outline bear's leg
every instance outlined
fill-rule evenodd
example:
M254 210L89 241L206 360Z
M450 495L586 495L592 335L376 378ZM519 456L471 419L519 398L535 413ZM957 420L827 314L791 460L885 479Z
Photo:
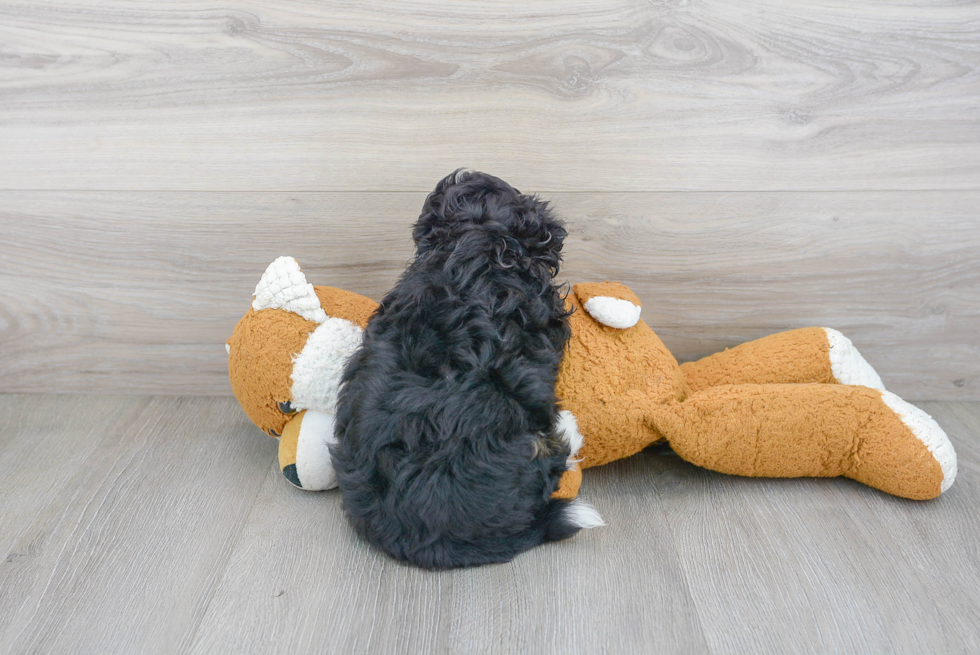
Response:
M678 404L659 409L650 419L682 458L704 468L730 474L757 477L826 477L845 476L895 495L919 500L934 498L951 486L956 473L956 455L946 435L930 416L891 393L860 386L829 384L791 384L787 385L728 385L709 388Z
M592 402L579 404L574 407L575 417L584 442L577 456L583 469L601 465L630 456L655 443L664 441L664 437L658 432L647 418L657 411L657 406L644 394L636 390L631 390L619 396L603 399L596 398Z
M880 390L884 389L881 379L848 339L838 331L827 328L803 328L770 335L681 366L690 391L694 393L714 386L736 384L833 383L865 386Z

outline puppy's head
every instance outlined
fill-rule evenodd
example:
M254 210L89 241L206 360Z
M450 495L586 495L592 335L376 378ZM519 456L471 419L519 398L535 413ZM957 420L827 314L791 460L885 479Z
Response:
M560 254L566 231L561 221L552 214L547 203L534 196L522 194L503 180L487 174L459 169L440 181L426 199L421 215L412 232L419 258L432 256L458 262L484 260L499 268L525 270L540 269L551 277L557 273L561 258Z

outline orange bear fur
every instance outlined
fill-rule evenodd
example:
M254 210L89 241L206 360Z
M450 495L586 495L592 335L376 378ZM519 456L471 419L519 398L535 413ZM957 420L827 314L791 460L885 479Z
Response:
M569 297L571 336L556 385L560 406L574 415L585 442L577 456L581 464L565 474L555 496L576 497L582 479L581 470L629 456L665 440L686 461L722 473L761 477L848 477L895 495L916 499L932 499L949 487L955 474L955 454L944 432L924 413L881 389L837 383L831 359L830 332L822 328L806 328L772 335L681 366L650 327L640 319L628 327L610 327L590 315L589 302L598 299L593 311L601 315L600 305L622 312L626 322L639 315L640 301L627 287L616 282L577 284ZM277 404L289 400L292 363L318 324L282 309L249 310L229 340L229 371L234 392L251 420L263 430L279 436L293 416L282 413ZM364 326L377 303L356 294L328 287L314 287L326 315ZM859 355L848 365L868 368L856 372L878 378Z

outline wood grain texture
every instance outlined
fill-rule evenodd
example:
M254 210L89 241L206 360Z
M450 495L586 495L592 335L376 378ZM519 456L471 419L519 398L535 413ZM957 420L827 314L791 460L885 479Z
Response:
M846 480L753 481L701 471L660 450L586 472L584 489L610 526L523 554L511 564L435 575L396 565L357 540L342 518L337 494L303 494L284 483L275 467L275 442L256 431L230 397L107 397L103 393L229 394L223 345L265 265L281 253L297 256L313 283L338 285L379 299L412 255L407 230L434 181L460 165L486 170L553 199L570 226L564 275L571 279L621 279L644 300L644 316L682 361L776 331L815 323L848 333L892 390L909 399L980 399L980 12L976 4L942 0L729 3L721 0L560 0L451 5L437 1L248 0L226 7L194 0L17 0L0 5L0 389L0 412L0 652L643 652L980 652L980 522L980 403L927 403L961 455L958 481L940 500L923 503L895 499Z
M569 225L563 276L572 281L618 279L633 287L644 303L644 316L681 360L693 359L780 330L810 325L835 327L851 337L893 391L910 399L977 399L980 395L980 317L980 192L846 192L752 193L547 194ZM409 228L422 204L424 193L9 192L0 195L0 391L230 394L223 343L250 303L252 290L266 264L283 253L297 257L313 283L339 286L379 299L412 256Z
M777 652L814 653L839 652L888 652L892 653L971 652L980 646L980 629L972 620L980 595L976 581L980 566L975 546L978 529L975 512L980 404L929 403L924 408L934 412L958 450L962 468L950 493L925 503L891 497L849 480L762 480L725 476L695 468L677 459L663 461L655 483L711 653Z
M980 563L976 506L980 485L980 403L922 403L947 431L959 454L959 476L951 489L933 502L899 500L848 480L760 480L727 476L695 468L662 448L586 472L583 490L610 525L526 552L508 564L435 574L396 564L358 540L342 516L337 492L304 493L289 486L275 467L275 442L251 427L232 399L82 396L0 395L0 641L2 652L196 653L395 652L523 653L976 652L980 647Z
M980 170L980 13L974 3L921 1L901 4L831 0L805 4L766 0L747 6L716 0L702 2L626 0L603 3L550 0L531 3L509 0L480 7L433 2L246 1L227 8L204 2L58 1L7 2L0 10L0 153L0 189L286 190L428 190L437 178L460 165L484 169L542 191L977 189Z
M0 533L0 554L9 564L19 557L31 557L43 543L43 537L36 543L28 543L24 553L16 553L14 546L18 537L51 508L58 514L74 493L71 482L84 469L103 439L121 424L129 425L147 403L137 398L109 398L99 401L84 397L38 395L30 397L0 396L0 468L4 473L0 493L0 515L3 529ZM71 432L66 424L66 417L81 427ZM4 608L0 615L7 617L9 608Z
M924 613L943 634L941 650L947 652L970 652L980 649L980 630L968 616L980 616L980 551L977 546L980 533L980 514L976 511L980 488L980 404L928 402L917 404L931 414L950 436L958 453L959 471L955 484L958 493L940 497L943 503L940 514L922 514L907 511L906 504L888 496L866 494L867 503L874 516L873 532L886 531L893 543L892 549L900 566L910 568L923 581L926 593L918 599ZM957 520L945 520L955 515Z
M64 396L0 396L0 414L18 417L3 427L4 456L0 463L0 479L18 484L11 499L1 500L3 537L0 565L0 652L175 652L187 646L224 569L276 448L273 441L256 438L256 431L230 399L68 397Z
M866 524L872 518L865 504L870 490L844 481L719 479L715 474L685 467L672 471L663 484L663 500L678 549L687 554L683 564L713 653L771 652L892 652L896 653L957 652L949 647L938 610L914 570L901 559L898 546L888 538L887 526ZM922 511L909 504L904 512Z
M572 540L531 550L508 564L434 574L396 563L356 538L345 524L337 494L309 494L287 487L273 466L224 577L197 634L193 653L236 652L457 652L461 653L552 652L633 652L640 645L652 652L705 652L706 645L680 569L654 488L640 468L610 467L595 475L587 474L588 499L600 508L610 527L580 535Z

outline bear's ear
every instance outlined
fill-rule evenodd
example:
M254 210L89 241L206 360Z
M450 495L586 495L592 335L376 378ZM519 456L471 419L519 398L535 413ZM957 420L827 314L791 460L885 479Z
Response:
M611 282L607 281L603 283L581 283L574 285L573 289L576 296L590 316L603 325L618 329L627 329L634 326L639 321L641 310L640 300L629 288L618 282Z
M308 283L297 261L291 257L283 256L273 261L267 268L255 289L252 308L257 311L265 309L279 309L291 312L317 323L323 323L327 318L312 284Z

